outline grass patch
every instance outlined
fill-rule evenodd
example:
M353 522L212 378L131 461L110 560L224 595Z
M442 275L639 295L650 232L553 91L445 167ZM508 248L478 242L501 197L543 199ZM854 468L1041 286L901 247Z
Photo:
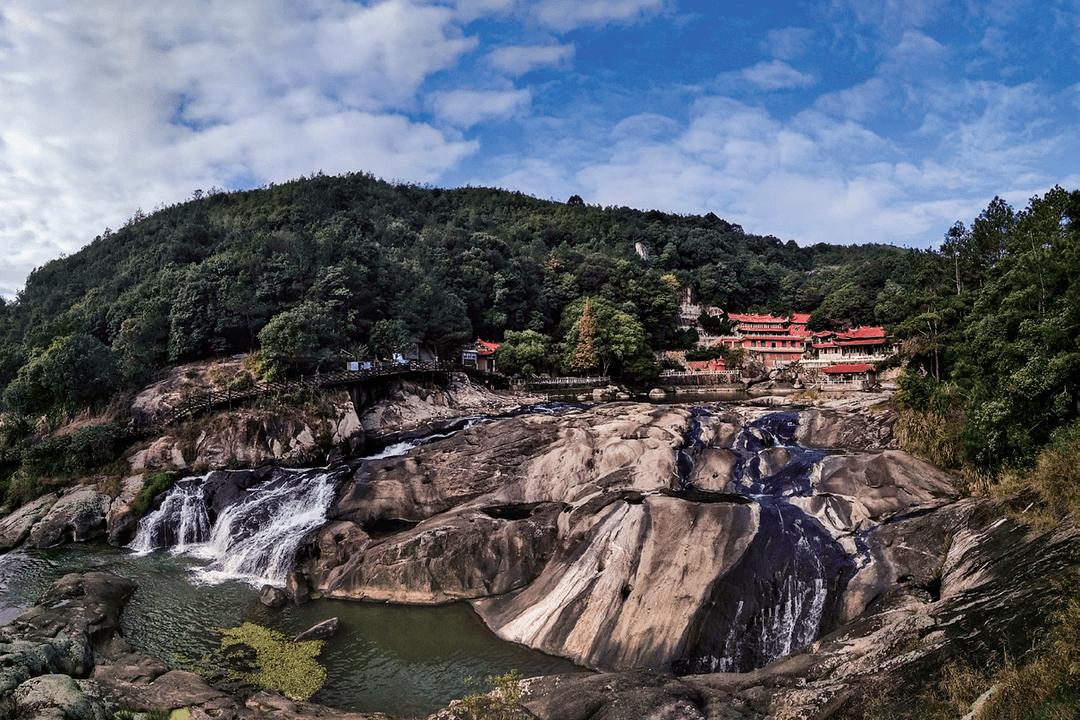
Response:
M521 678L520 671L514 670L502 675L486 677L484 683L480 683L471 678L466 679L466 685L476 689L461 699L461 707L472 720L518 720L529 716L520 705L521 691L520 686Z
M1071 582L1073 595L1064 608L1055 615L1056 623L1038 650L1022 663L1010 662L992 679L995 690L976 717L977 720L1062 720L1080 718L1080 598L1076 597L1077 580L1074 576Z

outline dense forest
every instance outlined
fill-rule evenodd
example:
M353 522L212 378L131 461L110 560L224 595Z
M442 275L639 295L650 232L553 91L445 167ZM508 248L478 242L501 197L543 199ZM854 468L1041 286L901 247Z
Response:
M115 383L142 380L162 365L258 349L282 364L318 364L361 352L383 355L415 342L437 356L454 356L462 341L479 337L495 341L530 330L551 342L549 370L563 370L561 346L578 318L567 317L567 307L581 313L587 297L607 321L633 330L609 361L617 375L648 374L654 350L689 346L694 341L675 331L680 288L692 287L701 301L722 307L787 312L825 307L831 316L862 322L873 321L875 300L903 260L904 252L888 246L799 248L794 242L752 235L712 215L697 217L589 206L576 197L565 203L539 200L522 194L478 188L448 190L389 184L361 174L340 177L318 176L248 192L208 194L146 216L139 213L117 232L107 230L77 254L48 263L32 272L16 302L0 307L0 378L8 408L33 412L85 402ZM73 385L78 397L35 393L29 380L30 370L48 356L90 358L96 381ZM115 371L103 372L110 356L117 362Z
M504 343L502 368L522 372L606 371L630 381L646 381L657 372L655 351L691 348L697 337L676 328L679 299L688 288L698 301L733 311L811 312L812 327L882 324L904 343L901 402L922 414L941 418L941 431L920 440L941 463L992 474L1004 467L1031 465L1042 448L1078 434L1080 358L1080 194L1056 188L1017 211L998 198L969 226L957 222L937 251L916 251L881 245L799 247L795 242L754 235L713 215L692 216L588 205L576 196L563 203L486 188L444 189L389 183L359 173L338 177L320 175L246 192L195 194L188 202L133 217L117 231L107 229L76 254L50 262L32 272L15 302L0 302L0 365L5 445L10 448L41 434L39 417L59 418L104 403L120 389L138 387L167 365L227 354L254 352L265 374L335 367L344 361L419 347L437 357L455 358L463 341L479 337ZM592 346L586 354L577 342L587 329Z

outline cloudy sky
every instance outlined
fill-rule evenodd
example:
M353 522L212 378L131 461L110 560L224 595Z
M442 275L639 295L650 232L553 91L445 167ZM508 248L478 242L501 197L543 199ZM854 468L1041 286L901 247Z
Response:
M367 171L386 179L446 186L495 185L558 201L578 193L588 203L718 215L751 231L800 242L881 242L920 247L936 245L955 220L969 222L998 194L1018 207L1055 185L1080 188L1080 0L824 0L820 2L647 0L6 0L0 7L0 294L12 298L33 266L83 247L106 227L118 227L136 212L187 199L196 188L244 189L319 172Z

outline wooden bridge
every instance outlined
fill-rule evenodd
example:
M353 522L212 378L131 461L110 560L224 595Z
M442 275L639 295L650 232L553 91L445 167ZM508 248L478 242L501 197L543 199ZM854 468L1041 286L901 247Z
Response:
M455 363L445 362L435 363L415 362L403 363L385 362L367 364L361 369L321 373L265 382L253 382L250 386L240 389L210 390L196 393L153 422L153 426L159 427L204 413L271 395L287 394L303 390L320 392L337 389L348 389L358 410L376 395L371 390L385 385L388 380L400 377L410 377L433 380L440 376L445 383L451 373L464 373L490 387L508 387L508 379L501 374L482 371Z

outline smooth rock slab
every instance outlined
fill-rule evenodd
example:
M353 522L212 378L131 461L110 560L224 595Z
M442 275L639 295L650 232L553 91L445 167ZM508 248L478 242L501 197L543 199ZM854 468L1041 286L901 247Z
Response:
M500 637L572 659L590 668L667 667L683 653L692 621L706 603L715 580L736 564L758 531L757 505L718 503L702 504L665 496L649 496L636 503L614 497L603 509L586 508L570 520L569 536L579 540L565 544L536 581L516 592L473 603L479 614Z
M4 552L21 544L27 539L33 526L43 518L58 498L57 493L50 493L38 499L26 504L0 521L0 552Z

